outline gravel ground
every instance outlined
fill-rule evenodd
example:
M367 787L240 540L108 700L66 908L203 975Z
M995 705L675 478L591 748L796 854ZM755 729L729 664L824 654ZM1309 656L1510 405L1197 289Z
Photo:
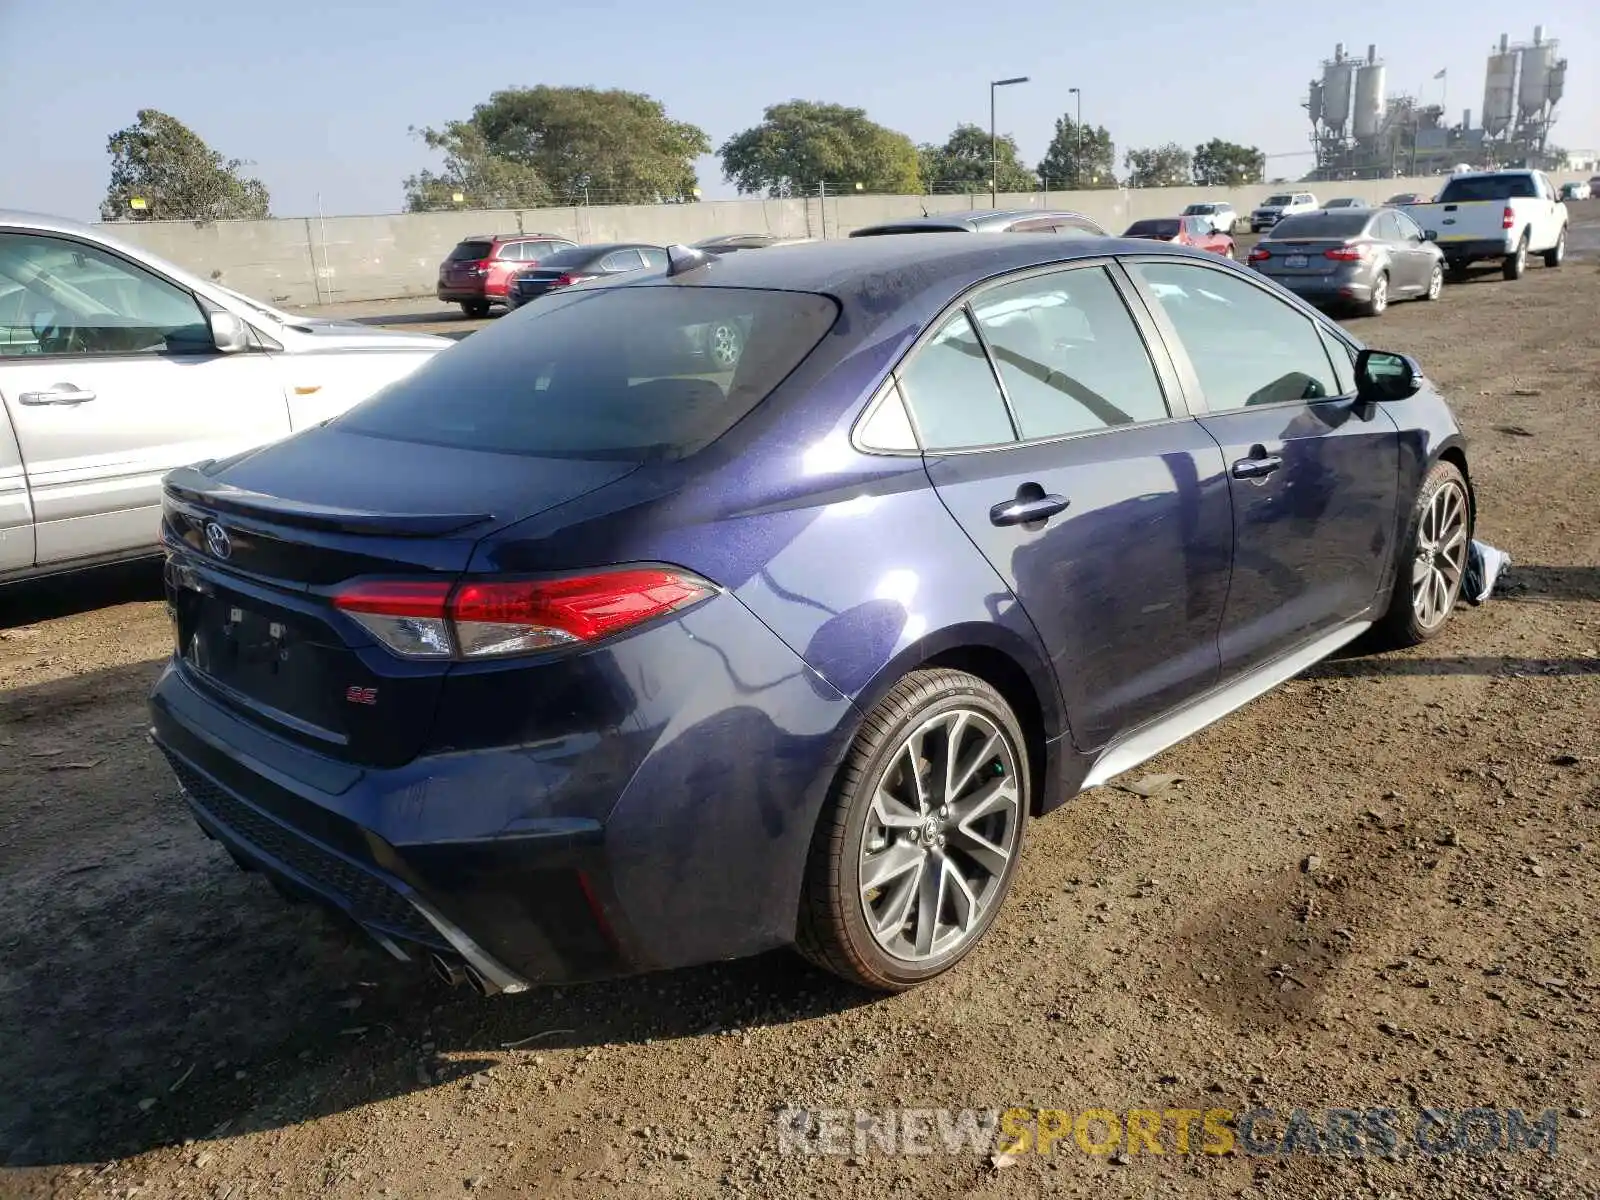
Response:
M1327 662L1137 772L1181 777L1153 796L1101 787L1036 825L1006 913L967 965L920 991L884 1001L853 992L787 956L486 1002L394 963L234 867L184 816L170 775L145 740L144 697L169 643L155 568L126 569L0 595L0 1195L433 1197L454 1195L1259 1197L1600 1195L1600 1018L1600 936L1600 606L1600 274L1591 260L1508 284L1491 274L1353 326L1366 341L1418 355L1453 402L1473 441L1483 537L1516 556L1504 593L1417 651ZM1052 1154L926 1153L785 1153L772 1114L791 1105L816 1109L1269 1109L1396 1108L1498 1108L1557 1114L1559 1151L1375 1158L1172 1153L1107 1156L1084 1153L1069 1136ZM379 305L366 319L424 324L429 314Z

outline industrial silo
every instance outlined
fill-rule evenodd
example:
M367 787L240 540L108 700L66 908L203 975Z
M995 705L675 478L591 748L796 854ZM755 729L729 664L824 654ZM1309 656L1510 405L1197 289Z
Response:
M1518 54L1507 49L1507 38L1502 35L1498 52L1491 54L1487 62L1485 94L1483 108L1483 128L1492 138L1502 135L1510 125L1515 114L1516 98L1516 77Z
M1542 27L1535 30L1535 42L1521 49L1520 76L1517 105L1520 116L1525 119L1542 115L1549 96L1549 85L1551 70L1555 60L1556 43L1542 41Z
M1352 98L1355 64L1344 57L1342 44L1337 46L1334 59L1326 61L1323 65L1322 98L1322 116L1324 125L1336 136L1342 135L1348 122Z
M1550 68L1547 85L1547 99L1552 108L1559 102L1564 93L1564 84L1567 67L1567 59L1557 59Z
M1312 80L1309 86L1307 108L1310 119L1314 127L1320 125L1323 120L1323 86L1320 81Z
M1368 139L1376 136L1382 128L1385 109L1386 66L1376 60L1374 46L1369 48L1368 61L1355 72L1354 109L1352 120L1353 133L1359 139Z

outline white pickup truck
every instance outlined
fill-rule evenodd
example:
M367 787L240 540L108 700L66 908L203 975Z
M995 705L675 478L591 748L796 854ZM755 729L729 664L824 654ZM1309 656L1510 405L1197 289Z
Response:
M1473 262L1500 259L1504 278L1512 280L1522 277L1529 254L1542 255L1546 267L1559 267L1564 257L1569 212L1545 174L1532 170L1501 171L1461 173L1451 177L1432 204L1409 206L1406 212L1430 234L1444 252L1448 269L1457 276Z

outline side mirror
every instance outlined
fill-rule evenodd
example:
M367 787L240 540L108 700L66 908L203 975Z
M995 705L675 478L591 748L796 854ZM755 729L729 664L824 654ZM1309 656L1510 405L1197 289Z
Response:
M240 317L228 311L215 311L210 314L209 322L213 343L217 350L224 353L231 353L247 350L250 346L250 335L248 326Z
M1365 349L1358 353L1355 368L1358 398L1369 401L1395 401L1410 397L1420 391L1424 378L1420 365L1410 357L1396 353Z
M1428 229L1423 231L1423 241L1433 242L1437 240L1438 234L1436 230Z

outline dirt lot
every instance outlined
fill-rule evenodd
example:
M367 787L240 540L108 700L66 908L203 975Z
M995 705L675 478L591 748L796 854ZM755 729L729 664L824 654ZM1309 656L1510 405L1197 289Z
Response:
M169 638L153 568L0 594L0 1195L157 1197L625 1195L1218 1197L1600 1195L1600 934L1600 468L1600 276L1592 259L1507 284L1490 275L1354 326L1364 340L1420 356L1473 436L1484 538L1516 555L1504 593L1416 652L1329 662L1148 766L1183 780L1152 798L1102 787L1037 825L1003 920L964 968L913 995L872 1001L782 955L690 972L485 1001L391 962L237 869L184 815L171 778L145 740L144 697ZM995 1165L987 1153L804 1155L781 1153L772 1113L790 1104L813 1108L1349 1108L1508 1107L1559 1116L1559 1152L1383 1160L1249 1154L1090 1156L1073 1145Z

